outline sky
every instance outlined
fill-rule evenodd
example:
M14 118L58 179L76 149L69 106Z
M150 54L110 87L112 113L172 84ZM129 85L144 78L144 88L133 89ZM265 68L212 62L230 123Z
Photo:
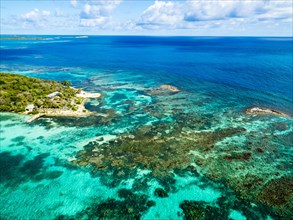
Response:
M293 36L293 30L292 28L293 24L292 18L293 14L293 0L180 0L176 1L172 0L166 1L140 0L117 0L113 1L109 0L0 0L1 14L1 34L41 34L64 35L137 35L180 36Z

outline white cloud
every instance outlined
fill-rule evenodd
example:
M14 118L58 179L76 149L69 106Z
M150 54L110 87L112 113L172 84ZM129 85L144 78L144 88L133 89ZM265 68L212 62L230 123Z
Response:
M70 3L72 7L76 8L78 3L77 0L70 0Z
M36 25L41 25L41 22L46 20L51 14L51 12L49 11L44 10L40 10L36 8L27 13L23 14L20 16L20 20L21 20L26 23L30 23Z
M119 1L99 0L91 0L86 3L83 7L83 9L80 14L80 26L89 27L99 26L105 24L111 20L113 11L114 11L121 2L120 0Z
M99 18L85 19L81 19L80 22L80 26L87 27L93 27L105 24L106 20L106 18L104 17L97 17Z
M62 5L58 6L56 0L56 6L42 10L40 6L34 6L37 8L20 15L15 15L11 14L10 17L1 18L2 25L13 30L18 26L24 30L34 30L39 31L39 26L44 30L59 32L57 31L66 32L68 29L72 33L80 31L90 32L100 30L107 31L111 33L121 32L128 33L146 33L154 34L158 33L169 34L181 34L185 33L192 34L214 34L212 33L237 34L241 31L260 35L265 33L279 34L274 30L280 30L287 35L292 33L292 9L292 0L175 0L164 0L150 1L149 6L138 16L138 7L129 8L123 7L132 5L128 1L124 6L121 4L122 0L70 0L67 3L67 8L61 8ZM114 13L121 9L120 13ZM149 31L151 29L157 32Z
M60 8L55 8L55 11L54 16L57 17L64 17L65 16L63 12Z
M258 13L264 13L265 9L266 1L260 0L257 1L253 0L234 0L218 1L220 0L214 1L206 1L202 0L198 1L191 1L191 0L186 3L184 12L183 10L184 16L184 20L192 22L195 21L216 20L219 20L237 17L247 17L252 16Z
M258 19L263 20L278 20L291 21L292 23L293 13L293 2L287 1L271 1L270 4L268 4L266 5L267 13L261 14L257 16Z
M285 21L292 21L292 2L276 0L271 1L267 0L212 0L208 1L204 0L188 0L183 2L161 1L155 1L155 3L147 8L142 14L141 17L137 23L141 27L150 29L165 28L194 28L198 26L208 25L216 27L227 23L232 24L237 26L240 23L246 23L265 20L269 20L273 22L277 19L282 19Z
M182 8L182 5L178 3L171 2L155 1L155 3L146 9L143 13L141 17L141 19L138 25L148 27L146 28L151 28L155 29L162 25L174 26L175 25L183 19L183 16L181 12Z

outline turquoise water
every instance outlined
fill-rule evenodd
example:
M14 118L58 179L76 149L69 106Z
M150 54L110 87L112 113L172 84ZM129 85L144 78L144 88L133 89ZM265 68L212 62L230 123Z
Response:
M92 116L82 118L66 117L45 117L27 124L28 116L0 112L1 120L0 186L1 190L0 205L1 219L214 219L265 219L289 219L292 214L292 154L293 118L268 115L245 115L245 109L254 106L266 107L285 112L292 117L292 39L234 38L92 37L86 39L66 38L55 36L45 36L50 40L38 41L1 41L1 71L11 72L44 79L67 80L86 91L103 93L103 98L88 100L86 108L97 113ZM155 89L164 84L169 84L178 87L181 92L175 93Z

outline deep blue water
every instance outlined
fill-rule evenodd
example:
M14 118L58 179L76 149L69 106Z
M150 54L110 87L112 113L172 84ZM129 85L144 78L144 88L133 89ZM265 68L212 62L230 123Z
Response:
M1 58L0 71L20 74L45 79L68 80L76 87L82 87L85 91L102 92L103 98L86 102L87 109L106 115L109 109L114 111L115 115L105 119L101 115L84 118L63 117L51 118L41 118L31 124L26 122L27 116L1 112L1 135L0 168L4 170L0 177L0 219L50 219L72 217L76 219L88 219L108 213L110 219L123 214L125 219L133 219L132 212L138 212L141 219L182 219L189 214L183 206L197 209L204 207L209 211L209 216L218 215L235 219L287 219L293 211L289 205L285 210L269 203L267 197L273 201L276 197L282 201L286 201L292 179L292 153L293 123L292 118L266 115L252 116L245 114L245 109L252 106L267 107L293 115L293 38L245 37L153 37L131 36L90 36L84 39L73 36L39 36L44 40L0 40ZM98 145L93 152L99 152L105 159L117 162L124 157L110 158L118 151L110 140L129 134L136 140L137 130L152 126L153 133L143 133L156 140L173 133L175 148L155 147L148 151L154 152L153 159L165 169L172 168L160 178L155 168L132 164L133 155L125 153L128 162L117 167L101 164L103 170L93 171L87 166L72 166L82 149L91 149L93 143ZM182 91L169 95L154 95L153 89L163 84L171 84ZM193 170L180 165L181 159L191 155ZM164 188L168 194L168 198L160 198L154 191L158 188ZM187 139L196 147L180 151ZM198 133L216 142L202 141ZM150 147L141 136L141 148ZM150 209L145 198L156 202ZM152 153L138 151L144 159ZM83 162L90 160L91 155L84 155ZM184 200L199 202L192 206ZM274 184L284 191L278 194ZM100 151L104 143L108 144L104 151ZM136 166L129 172L128 164ZM266 183L274 185L271 190ZM102 153L109 149L110 154ZM173 170L171 165L178 163ZM125 204L120 202L127 197Z
M222 96L221 90L238 94L238 90L244 97L238 97L243 101L259 103L261 105L270 106L293 114L292 105L293 96L292 79L292 38L270 38L210 37L135 37L125 36L117 37L103 36L99 37L91 36L85 39L50 36L43 36L53 38L53 40L36 42L24 41L1 41L1 64L10 67L12 71L16 69L15 65L57 67L73 67L112 70L133 70L144 73L145 77L151 77L169 81L179 86L196 90L193 84L202 81L214 83L219 91L214 92ZM57 75L53 78L63 77ZM34 58L39 55L42 58Z

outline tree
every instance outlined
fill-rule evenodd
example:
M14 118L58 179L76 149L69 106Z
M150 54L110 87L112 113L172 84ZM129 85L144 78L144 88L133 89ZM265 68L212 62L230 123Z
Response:
M65 80L61 83L61 84L65 86L69 86L68 87L72 85L69 81Z

